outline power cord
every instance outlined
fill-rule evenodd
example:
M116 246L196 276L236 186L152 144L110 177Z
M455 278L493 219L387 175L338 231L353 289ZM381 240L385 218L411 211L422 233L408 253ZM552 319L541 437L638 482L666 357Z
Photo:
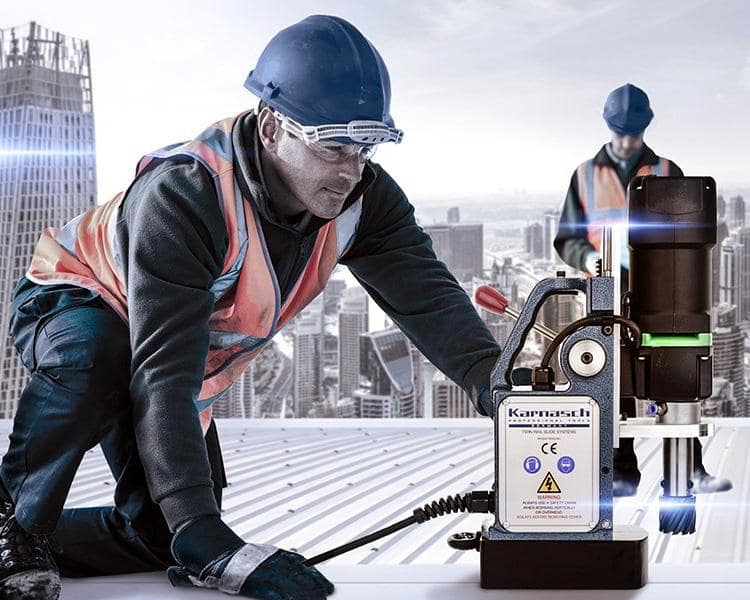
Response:
M544 354L540 365L542 369L547 369L557 348L564 339L576 331L584 327L594 325L610 326L614 324L619 324L628 328L631 333L631 338L626 338L629 344L635 349L639 348L641 343L641 331L638 325L633 321L627 318L617 315L594 315L577 320L567 326L560 331L551 342Z
M343 545L308 559L303 563L309 566L315 565L389 535L414 524L420 524L434 518L452 513L468 512L477 513L485 513L492 512L494 500L494 491L473 491L463 494L458 494L436 500L414 510L413 515L403 520Z

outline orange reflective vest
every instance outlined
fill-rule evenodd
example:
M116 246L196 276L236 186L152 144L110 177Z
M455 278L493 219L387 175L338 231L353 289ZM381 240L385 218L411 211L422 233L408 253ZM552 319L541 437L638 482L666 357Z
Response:
M358 199L336 218L319 229L311 255L298 280L283 304L253 201L243 197L235 180L233 164L232 128L241 115L216 122L192 141L164 148L143 157L138 164L136 179L154 162L185 154L199 161L213 177L227 230L229 243L221 275L213 283L211 291L215 299L214 309L209 321L210 341L202 388L196 401L205 433L210 420L210 406L236 381L271 338L322 291L338 261L353 241L362 211L362 198ZM124 319L128 319L128 298L116 236L115 224L125 195L120 193L107 203L93 208L66 224L62 229L48 228L42 233L26 275L31 280L41 285L65 283L85 287L95 291Z
M627 220L627 209L626 192L614 168L608 165L596 164L593 158L579 165L577 169L577 180L580 203L587 218L587 239L597 252L601 251L602 224L625 224ZM669 160L660 157L657 164L640 166L635 176L643 176L651 174L662 176L669 173ZM628 254L626 250L622 255L623 260L627 259ZM626 245L625 236L621 236Z

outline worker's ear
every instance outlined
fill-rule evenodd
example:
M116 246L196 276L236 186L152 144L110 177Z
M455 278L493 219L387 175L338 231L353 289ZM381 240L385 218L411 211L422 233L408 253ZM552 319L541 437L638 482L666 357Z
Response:
M282 131L280 126L270 107L266 106L261 109L258 115L258 131L260 140L265 150L275 154L278 146L278 140Z

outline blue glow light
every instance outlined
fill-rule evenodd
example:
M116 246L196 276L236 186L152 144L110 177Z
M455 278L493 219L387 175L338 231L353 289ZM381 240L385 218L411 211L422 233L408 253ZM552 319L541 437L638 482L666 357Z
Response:
M74 156L89 156L94 157L96 153L92 150L32 150L10 149L0 149L0 158L11 157L34 157L41 156L45 157Z
M606 221L597 223L581 222L565 223L566 228L577 230L585 230L592 226L600 228L606 227L610 227L613 231L624 232L636 230L647 230L652 229L657 230L662 229L701 228L713 228L714 224L709 223L679 222L640 222L632 221L628 222L620 221Z

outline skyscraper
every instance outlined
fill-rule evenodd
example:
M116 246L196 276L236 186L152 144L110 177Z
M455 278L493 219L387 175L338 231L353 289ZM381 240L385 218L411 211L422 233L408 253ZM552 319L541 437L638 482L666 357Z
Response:
M543 256L545 260L557 262L557 254L554 245L554 240L557 233L558 225L560 218L560 211L548 211L544 213L543 230Z
M717 239L716 244L711 251L712 277L712 306L720 304L720 288L721 266L722 245L729 235L729 230L725 219L721 218L717 221Z
M493 337L500 346L504 347L509 337L514 325L514 321L507 317L503 318L499 317L491 320L485 319L485 322Z
M88 42L50 31L31 21L28 25L0 30L0 137L2 144L0 155L0 417L9 418L15 414L17 400L27 381L27 376L7 335L12 293L16 283L26 270L37 241L44 228L60 226L96 204L95 148L89 51Z
M741 195L730 197L728 207L728 224L731 231L745 226L745 210L746 212L745 201Z
M338 310L339 304L347 287L345 280L331 277L324 288L323 293L324 314L329 315L335 315Z
M712 384L712 396L702 402L702 415L706 417L729 417L734 416L733 411L735 407L735 403L732 383L722 377L714 377Z
M460 222L460 211L459 207L450 207L447 212L447 223L452 224Z
M475 277L481 277L483 270L483 225L466 223L444 223L425 226L424 230L431 237L434 251L439 259L445 263L451 273L455 276L458 281L468 281Z
M542 306L540 313L542 323L555 331L559 331L572 322L584 316L585 310L581 297L577 295L568 295L558 294L547 298ZM544 349L549 345L549 340L543 339Z
M437 258L443 262L450 269L452 259L451 226L448 224L434 224L425 226L424 230L430 237L432 242L432 246Z
M339 398L351 398L353 393L358 388L360 377L360 360L359 341L360 335L368 331L368 298L365 292L360 286L348 288L344 294L339 315Z
M361 399L357 397L353 397L340 399L336 405L335 412L336 418L361 418Z
M495 260L492 269L492 285L497 289L509 300L512 307L518 307L518 276L514 267L512 257L504 257L502 266L498 265Z
M295 416L299 418L311 416L313 409L323 401L323 303L322 296L319 296L295 318L293 340L294 372L294 382L293 395Z
M544 229L542 224L538 222L534 222L524 227L525 247L526 252L532 259L540 259L544 257Z
M744 336L737 324L735 306L721 305L716 310L715 324L713 331L713 365L714 377L721 377L732 383L735 404L732 412L734 416L744 417L749 416L746 395L743 360L744 350Z
M365 381L353 395L361 400L361 416L367 418L388 418L407 417L412 418L416 416L413 362L409 341L401 331L395 328L367 333L360 335L360 368Z
M739 284L739 301L738 320L742 322L746 322L750 321L750 227L742 227L736 232L736 236L742 247L741 252L741 257L739 266L741 273Z
M423 418L425 415L424 404L425 406L425 374L424 363L428 361L415 345L409 342L410 352L411 352L414 392L414 403L415 405L414 418Z
M722 242L721 251L720 273L719 284L719 303L737 307L737 320L741 320L741 292L743 288L743 273L742 266L744 250L743 246L733 235Z
M483 224L456 223L451 226L452 261L450 267L452 274L460 281L468 281L475 277L481 277L483 272Z
M254 360L236 382L234 382L225 395L214 403L212 412L213 418L254 418L261 415L254 414L255 403L254 380L255 361Z
M260 418L284 416L284 399L292 394L293 380L292 361L280 351L277 341L272 341L256 356L241 376L230 387L226 395L215 402L213 406L213 417L218 418Z
M441 373L439 373L434 376L432 383L433 407L433 412L432 416L436 418L467 418L479 416L475 410L467 394L458 385Z

